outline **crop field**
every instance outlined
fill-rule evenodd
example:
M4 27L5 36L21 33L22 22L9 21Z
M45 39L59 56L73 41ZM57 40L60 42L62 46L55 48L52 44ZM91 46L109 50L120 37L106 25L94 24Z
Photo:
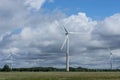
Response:
M120 72L0 72L0 80L120 80Z

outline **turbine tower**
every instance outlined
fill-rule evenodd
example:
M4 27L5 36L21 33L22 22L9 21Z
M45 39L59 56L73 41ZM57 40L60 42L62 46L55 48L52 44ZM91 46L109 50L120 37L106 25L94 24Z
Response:
M109 47L108 50L110 54L110 67L111 71L113 68L112 61L112 56L113 58L112 53Z
M10 57L9 55L10 59L10 65L12 71L13 58L13 51L11 49L10 53Z
M65 27L64 25L63 27L65 32L65 36L66 36L61 48L61 51L65 45L66 43L66 71L69 72L69 35L71 34L78 33L76 32L69 32Z

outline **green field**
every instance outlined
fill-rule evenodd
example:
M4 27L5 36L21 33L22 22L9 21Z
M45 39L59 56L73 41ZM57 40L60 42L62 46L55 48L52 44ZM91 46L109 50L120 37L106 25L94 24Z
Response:
M120 72L1 72L0 75L0 80L120 80Z

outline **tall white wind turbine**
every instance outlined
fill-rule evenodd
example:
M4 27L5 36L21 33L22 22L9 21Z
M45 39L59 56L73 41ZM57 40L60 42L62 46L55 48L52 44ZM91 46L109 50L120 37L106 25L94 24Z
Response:
M66 36L61 48L61 51L65 45L66 43L66 71L69 72L69 35L71 34L75 34L80 32L69 32L65 27L64 25L63 27L65 32L65 36Z
M113 69L112 60L112 56L113 58L111 50L108 46L108 50L110 54L110 67L111 71Z

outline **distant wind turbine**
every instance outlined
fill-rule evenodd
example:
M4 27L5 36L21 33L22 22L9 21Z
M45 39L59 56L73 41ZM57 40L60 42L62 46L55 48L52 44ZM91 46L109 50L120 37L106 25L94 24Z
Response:
M113 69L112 60L112 56L113 58L111 50L108 46L108 50L110 54L110 67L111 71Z
M10 57L9 55L10 61L10 65L12 71L13 58L13 51L11 49L10 53Z
M65 27L64 25L63 27L65 32L65 36L66 36L64 41L61 47L61 51L65 45L66 43L66 71L69 72L69 35L72 34L79 34L79 32L69 32Z
M10 52L10 54L9 59L10 57L10 61L11 71L13 67L13 57L14 55L17 56L15 53L15 51L11 49Z

